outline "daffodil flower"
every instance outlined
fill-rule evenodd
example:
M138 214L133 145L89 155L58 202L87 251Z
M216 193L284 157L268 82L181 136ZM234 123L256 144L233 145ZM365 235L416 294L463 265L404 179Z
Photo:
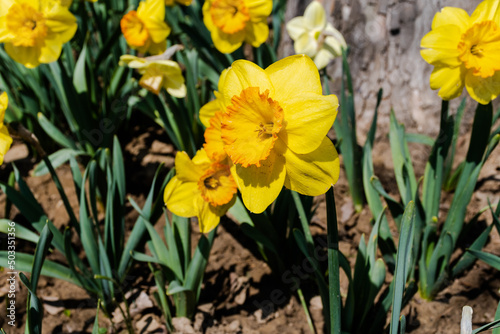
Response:
M156 59L153 57L142 58L130 55L122 55L120 58L119 65L136 69L142 76L139 81L139 83L142 87L155 94L158 95L162 87L171 95L178 98L182 98L186 96L186 90L185 81L178 63L174 61L166 59Z
M228 165L211 161L203 149L198 151L192 161L185 152L178 152L175 159L176 176L171 179L167 185L164 192L164 200L167 207L170 211L179 216L186 217L197 217L199 222L200 231L203 233L208 233L218 225L220 219L234 203L236 198L237 186L232 176Z
M294 42L294 49L297 54L305 54L313 59L318 69L324 69L332 59L342 54L342 50L346 48L346 43L342 35L331 23L327 22L325 10L320 2L316 1L312 1L307 7L303 16L294 18L286 24L287 31Z
M10 136L7 128L4 124L4 118L6 109L8 105L8 97L5 91L0 96L0 165L2 165L4 160L5 155L9 149L12 143L12 139Z
M305 55L288 57L273 64L264 70L253 63L245 60L235 61L223 78L223 84L219 86L218 99L212 104L222 108L221 133L223 148L233 165L231 170L242 196L244 203L249 210L256 213L263 212L277 197L283 186L302 194L314 196L325 193L337 180L339 175L339 164L338 155L330 139L326 136L334 121L338 106L338 98L333 95L324 96L318 71L313 61Z
M210 33L215 46L221 53L231 53L240 47L244 41L255 47L259 46L267 40L269 33L267 19L272 10L272 0L206 0L202 8L203 14L203 20Z
M497 97L500 92L500 2L496 0L485 0L479 4L470 17L464 9L450 7L445 7L435 15L432 24L432 30L421 39L421 55L428 63L435 66L430 78L430 85L432 89L439 89L439 95L442 99L449 100L457 97L462 93L464 85L471 97L481 104L486 104Z
M0 0L0 43L5 43L5 50L11 58L29 68L34 68L43 63L49 63L57 60L61 53L62 45L70 40L74 35L77 29L76 19L66 6L59 1L47 0Z
M120 24L122 32L129 46L143 53L160 54L166 50L166 39L172 29L165 23L165 5L164 0L147 0L141 2L138 7L137 11L131 10L121 19Z

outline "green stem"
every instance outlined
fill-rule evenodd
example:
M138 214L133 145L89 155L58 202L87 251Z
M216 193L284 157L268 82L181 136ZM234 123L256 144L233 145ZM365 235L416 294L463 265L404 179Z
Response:
M301 289L299 288L297 291L300 301L306 315L306 318L310 329L313 334L316 334L316 332L310 313L308 309L307 304L305 300Z
M338 233L336 207L335 206L334 191L332 186L326 194L327 220L328 259L328 264L329 296L330 320L330 333L335 334L341 334L341 313L342 303L340 295L339 261Z
M291 191L293 199L299 215L299 219L301 223L305 238L307 242L309 249L311 252L314 245L312 235L309 228L309 222L308 222L306 214L301 201L300 196L297 192L293 191Z

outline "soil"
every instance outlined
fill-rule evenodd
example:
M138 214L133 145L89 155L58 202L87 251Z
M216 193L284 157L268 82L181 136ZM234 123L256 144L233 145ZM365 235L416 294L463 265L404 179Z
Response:
M199 305L193 320L175 318L175 325L180 333L311 333L297 293L290 293L283 283L274 278L269 267L260 255L254 243L242 233L237 222L225 216L221 222L211 253L203 284ZM407 333L459 333L462 306L469 305L474 309L473 325L474 329L493 320L499 300L500 273L478 260L473 268L448 284L433 301L425 301L416 295L403 311L407 318ZM97 304L85 291L67 282L41 276L37 294L43 300L44 312L43 333L91 333ZM134 132L124 147L129 195L141 206L145 197L154 173L159 163L164 163L168 168L173 165L174 149L167 142L165 134L156 127L141 134ZM129 273L133 288L127 296L130 304L136 333L167 333L162 316L153 298L154 281L147 266L136 264ZM16 141L10 151L8 160L14 161L40 204L57 227L62 229L68 224L68 217L56 188L49 175L38 177L30 176L35 163L24 144ZM346 178L343 171L335 188L336 203L339 221L340 249L353 265L358 244L362 234L368 235L371 230L371 214L366 206L361 213L355 213L349 196ZM499 199L499 177L500 155L497 149L484 166L472 200L468 207L468 219L490 203L497 203ZM0 325L9 333L24 333L27 289L16 279L16 328L6 324L6 296L8 292L7 275L4 270L0 275ZM397 198L397 188L392 171L392 161L387 137L380 135L377 139L373 152L375 172L391 195ZM304 288L304 295L318 333L322 333L323 323L321 300L311 280L308 288ZM74 208L78 206L69 166L61 166L57 172ZM411 148L417 177L422 176L429 148L412 143ZM324 197L320 196L315 200L319 205L318 213L313 220L312 231L314 235L326 235ZM119 314L114 314L115 326L100 312L98 323L110 333L127 333ZM492 232L485 250L500 256L500 239L497 233ZM459 142L457 162L464 157L468 141L466 124L464 130L464 139ZM33 253L35 245L18 240L17 251ZM127 225L130 229L137 218L137 213L127 204ZM13 166L7 163L0 167L0 178L5 181ZM443 216L447 213L452 195L446 193L441 206ZM277 292L282 291L273 307L259 308ZM492 218L488 211L479 218L478 225L492 224ZM9 218L21 224L24 220L14 207ZM0 194L0 218L5 216L5 194ZM341 294L345 297L347 293L347 281L344 275L341 279ZM55 252L49 255L49 259L65 263L63 256ZM466 240L462 240L457 254L463 251L468 245ZM160 231L164 220L160 219L156 227ZM193 222L192 228L195 232L198 226ZM194 241L200 234L194 232ZM397 238L396 227L392 231Z

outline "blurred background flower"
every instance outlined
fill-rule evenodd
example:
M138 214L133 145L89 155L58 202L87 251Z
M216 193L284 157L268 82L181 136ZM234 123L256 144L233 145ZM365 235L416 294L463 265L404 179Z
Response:
M287 31L294 42L294 49L297 54L305 54L312 58L318 69L322 69L326 67L330 61L342 54L342 50L347 48L345 40L341 33L336 29L326 19L326 14L322 4L318 1L313 1L307 7L304 13L304 16L296 17L289 21L286 25Z
M267 40L269 33L269 28L267 23L267 19L272 10L272 0L206 0L203 6L203 20L210 33L215 46L221 53L231 53L240 47L244 41L255 47L258 47Z
M121 20L120 24L122 32L130 47L144 53L148 52L152 54L160 54L166 50L166 39L171 30L165 21L165 4L164 0L146 0L139 4L137 11L132 10L125 14Z
M162 87L171 95L178 98L182 98L186 96L186 90L185 81L178 63L174 61L166 59L155 59L150 57L142 58L130 55L122 55L120 59L119 65L136 69L142 76L139 81L139 83L142 87L155 94L158 95Z
M37 67L41 63L49 63L58 59L61 53L63 44L69 41L74 35L77 29L77 24L76 19L66 6L71 3L67 1L63 4L57 1L39 0L13 1L3 0L0 3L0 43L5 43L5 50L11 58L29 68Z

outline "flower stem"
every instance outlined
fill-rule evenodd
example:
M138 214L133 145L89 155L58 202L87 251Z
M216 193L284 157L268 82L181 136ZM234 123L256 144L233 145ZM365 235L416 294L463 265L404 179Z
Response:
M305 300L301 289L299 288L298 287L297 291L300 301L306 315L306 318L310 329L313 334L316 334L316 332L312 319Z
M328 259L328 270L329 274L328 276L330 316L330 333L339 334L341 333L341 312L342 304L340 294L339 262L338 233L336 210L333 187L331 187L326 194L327 220Z

